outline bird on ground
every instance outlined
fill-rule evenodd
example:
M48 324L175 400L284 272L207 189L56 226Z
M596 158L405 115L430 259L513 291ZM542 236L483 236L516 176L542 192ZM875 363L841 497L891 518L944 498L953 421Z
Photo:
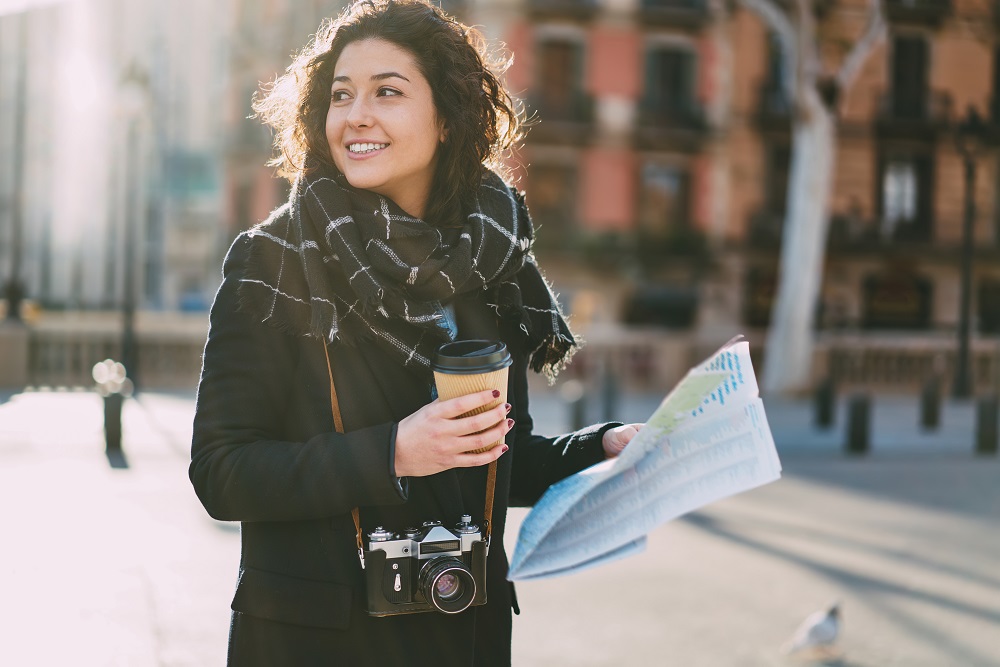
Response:
M835 602L826 609L814 612L803 621L792 636L782 647L782 653L788 655L808 651L830 651L837 639L840 631L841 621L840 604Z

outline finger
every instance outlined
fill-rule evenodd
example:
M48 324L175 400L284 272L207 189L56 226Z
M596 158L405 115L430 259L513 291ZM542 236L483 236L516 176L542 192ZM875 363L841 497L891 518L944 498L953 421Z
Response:
M635 425L629 425L621 431L619 439L623 448L626 445L637 435L638 431Z
M486 390L443 401L437 404L437 415L444 418L453 418L470 411L488 404L494 401L500 397L500 390Z
M513 428L514 420L509 418L493 427L482 432L464 436L457 438L459 451L467 452L489 446L492 443L502 440L509 431Z
M482 413L466 417L453 419L448 424L454 428L453 433L460 436L470 434L474 434L499 424L506 419L508 413L510 408L510 404L501 404L494 408Z
M477 453L468 453L462 454L457 463L457 467L477 467L491 463L508 451L508 446L504 444L496 446L485 452Z

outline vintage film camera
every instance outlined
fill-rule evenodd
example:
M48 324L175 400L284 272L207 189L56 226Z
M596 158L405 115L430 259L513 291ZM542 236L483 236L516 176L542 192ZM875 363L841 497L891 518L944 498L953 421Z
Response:
M463 515L460 522L450 530L442 526L441 521L427 521L420 529L408 528L400 533L394 533L379 527L368 533L368 547L364 554L368 608L370 616L385 616L430 611L456 615L471 606L486 604L486 568L487 546L478 527L472 524L470 515Z

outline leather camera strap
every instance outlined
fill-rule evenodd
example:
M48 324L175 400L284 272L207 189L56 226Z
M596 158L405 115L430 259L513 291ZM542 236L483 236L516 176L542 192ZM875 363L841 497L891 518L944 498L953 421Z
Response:
M488 467L484 516L486 526L485 541L489 546L492 529L492 516L494 501L497 465L497 461L493 460ZM327 366L330 388L331 409L334 421L336 432L343 434L345 432L335 385L327 346L324 341L323 346ZM356 530L356 539L359 556L363 569L364 565L364 544L360 521L359 507L354 507L351 512Z
M341 434L345 433L337 395L332 373L332 368L330 362L327 346L324 341L323 347L325 355L330 385L330 394L332 414L336 431ZM356 539L359 557L364 568L364 547L360 522L359 508L356 506L351 511L352 516L356 530Z

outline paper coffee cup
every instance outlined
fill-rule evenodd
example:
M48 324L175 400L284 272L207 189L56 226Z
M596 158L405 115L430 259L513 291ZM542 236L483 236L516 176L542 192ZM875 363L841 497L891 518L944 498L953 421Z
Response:
M477 340L465 340L445 344L439 347L432 368L438 395L442 401L490 389L499 390L501 396L487 404L459 416L461 418L485 412L507 402L508 371L513 359L501 341ZM471 451L478 453L487 451L503 443L502 439L485 447Z

